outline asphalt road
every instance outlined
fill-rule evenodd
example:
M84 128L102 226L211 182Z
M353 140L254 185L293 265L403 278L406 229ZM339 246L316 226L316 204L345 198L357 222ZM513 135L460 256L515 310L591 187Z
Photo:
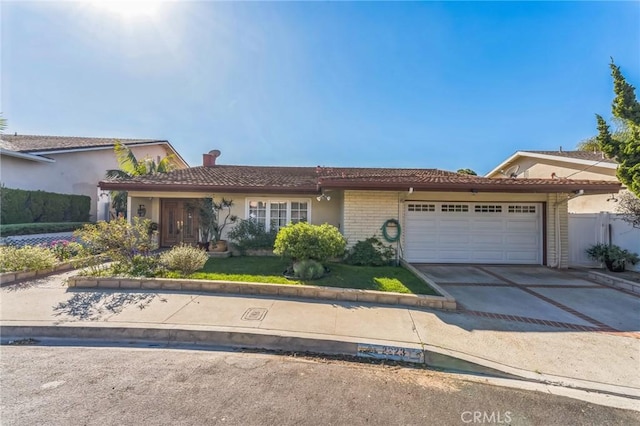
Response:
M453 425L478 424L551 425L619 425L640 424L640 412L617 409L544 393L512 389L467 381L450 374L405 368L263 354L166 349L21 346L1 346L1 425L196 425L213 424L236 425Z

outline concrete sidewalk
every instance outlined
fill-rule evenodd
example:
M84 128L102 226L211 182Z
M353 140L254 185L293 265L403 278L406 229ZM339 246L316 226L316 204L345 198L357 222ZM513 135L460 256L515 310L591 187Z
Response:
M462 313L345 302L328 302L260 297L148 291L82 290L67 289L64 280L77 272L69 272L1 288L0 317L3 339L25 337L76 337L199 343L299 351L305 349L321 353L347 353L371 345L413 351L422 351L432 364L476 372L501 372L509 376L640 398L640 339L611 333L570 331L548 326L477 317Z

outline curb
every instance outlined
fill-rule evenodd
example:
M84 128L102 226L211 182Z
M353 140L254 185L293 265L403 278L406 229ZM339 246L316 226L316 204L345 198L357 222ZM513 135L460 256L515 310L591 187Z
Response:
M316 286L257 283L232 281L183 279L149 278L124 278L73 276L68 278L68 286L72 288L146 290L197 291L204 292L277 296L291 298L297 298L367 302L372 303L451 310L456 310L456 301L450 296L440 296L422 295L366 290Z
M173 346L189 346L202 349L217 347L294 352L322 355L342 355L365 359L387 360L411 363L445 371L538 383L640 400L640 389L536 373L508 366L467 354L429 345L357 339L343 340L335 336L298 333L275 333L253 329L241 329L230 327L196 327L188 329L173 326L160 328L146 328L115 325L99 326L72 325L54 326L34 324L6 325L2 324L0 330L3 345L9 341L29 338L36 339L68 339L85 341L88 345L93 341L110 342L125 345L136 343L152 343Z
M588 274L589 278L601 284L611 287L624 290L640 295L640 283L635 282L603 273L595 271L589 271Z

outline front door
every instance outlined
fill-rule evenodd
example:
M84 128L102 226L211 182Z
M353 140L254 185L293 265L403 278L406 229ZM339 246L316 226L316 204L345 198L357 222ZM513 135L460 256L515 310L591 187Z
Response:
M195 204L195 200L186 199L182 200L178 199L163 199L161 213L161 246L165 247L177 245L182 243L194 245L198 242L198 233L199 235L197 210L194 208Z

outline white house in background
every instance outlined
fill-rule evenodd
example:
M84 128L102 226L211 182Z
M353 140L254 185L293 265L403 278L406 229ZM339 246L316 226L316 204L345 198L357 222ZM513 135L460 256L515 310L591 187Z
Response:
M598 266L585 255L585 249L595 243L608 243L615 244L634 252L640 253L640 231L624 221L617 212L617 202L621 194L628 191L622 186L619 191L608 194L587 194L575 196L568 201L569 266ZM517 151L484 176L491 178L523 179L530 178L539 178L554 179L558 181L584 179L599 181L619 182L616 176L617 164L615 160L607 158L600 152L574 151L560 151ZM640 271L640 264L634 268Z
M524 178L567 179L577 180L584 179L598 181L618 181L616 174L617 164L615 160L607 158L600 152L574 151L518 151L498 165L484 176L491 178ZM618 192L614 194L603 194L585 195L571 199L568 203L568 213L586 213L615 212L617 205ZM626 191L623 187L622 191Z
M189 167L186 162L167 140L75 137L24 135L13 134L0 136L0 180L5 187L14 189L37 190L67 194L86 195L92 198L90 215L92 220L102 220L108 217L109 200L108 192L99 191L98 182L104 179L107 169L117 169L118 165L114 151L114 145L118 141L129 147L138 160L149 157L157 161L173 153L173 164L177 170Z

